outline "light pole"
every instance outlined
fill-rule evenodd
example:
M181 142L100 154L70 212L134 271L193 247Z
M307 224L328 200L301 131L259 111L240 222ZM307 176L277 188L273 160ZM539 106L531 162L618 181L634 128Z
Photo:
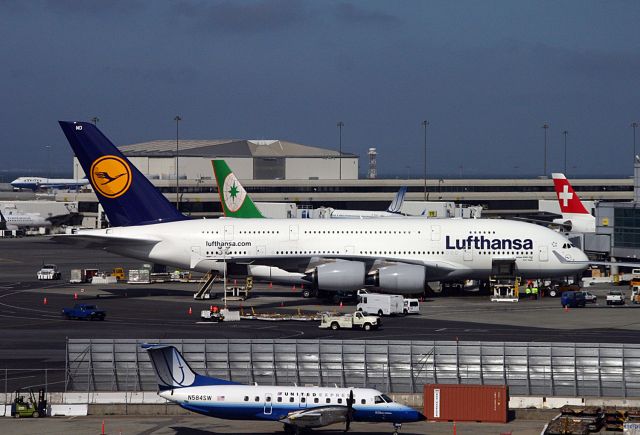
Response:
M48 182L51 178L51 147L50 145L46 145L45 147L47 151L47 174Z
M567 174L567 139L568 131L566 130L564 130L562 134L563 134L564 138L564 171L565 177Z
M429 121L425 120L422 123L424 130L424 185L424 199L426 202L427 198L427 128L429 124Z
M97 125L97 123L101 120L96 116L95 116L91 118L91 122L93 122L96 127Z
M549 128L549 126L546 122L542 127L544 130L544 156L543 175L546 176L547 174L547 131Z
M636 128L638 127L638 123L637 122L633 122L632 121L631 126L633 130L633 161L635 165L636 151Z
M337 122L337 126L339 130L339 178L341 181L342 169L341 171L342 155L342 128L345 124L341 121Z
M173 118L176 122L176 160L175 164L176 170L176 207L178 211L180 206L179 195L179 123L182 119L178 114Z

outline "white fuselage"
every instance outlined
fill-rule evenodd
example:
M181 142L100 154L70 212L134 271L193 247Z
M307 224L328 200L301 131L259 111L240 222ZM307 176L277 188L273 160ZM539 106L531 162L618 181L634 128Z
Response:
M50 227L52 223L37 213L20 213L13 211L0 210L0 212L5 221L6 228L9 230L13 230L22 228Z
M10 183L15 189L29 189L33 190L50 188L65 189L78 188L89 184L89 179L57 179L38 177L21 177L14 180Z
M447 219L429 220L422 218L389 218L353 220L265 219L243 219L221 218L183 221L148 225L84 231L77 235L99 235L107 250L131 257L198 271L223 270L225 262L247 263L258 269L268 269L272 266L279 267L302 276L311 263L324 259L349 260L366 263L369 269L374 262L382 261L426 266L429 280L462 279L486 279L491 273L493 259L514 260L519 277L569 276L580 272L585 266L560 262L553 251L572 261L584 261L588 259L580 249L570 246L564 236L547 228L523 222L491 219ZM110 236L129 239L158 240L156 243L107 243Z

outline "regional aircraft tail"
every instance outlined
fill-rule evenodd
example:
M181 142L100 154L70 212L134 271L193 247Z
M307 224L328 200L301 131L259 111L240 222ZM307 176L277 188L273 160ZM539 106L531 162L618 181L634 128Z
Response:
M150 344L145 344L141 346L147 350L149 356L157 378L159 390L163 391L166 390L192 386L215 385L229 385L238 383L221 379L199 375L193 371L180 352L173 346Z
M588 233L595 232L595 218L585 207L564 174L560 173L553 173L552 176L556 193L558 198L560 208L563 218L554 220L554 223L558 223L570 226L571 231L577 232Z
M396 195L386 211L390 213L394 213L399 214L404 201L405 196L407 191L407 186L402 186L396 194Z
M212 160L213 167L219 194L225 217L250 218L265 218L253 202L237 178L228 166L224 160Z
M182 220L186 219L151 183L113 144L95 125L87 122L73 122L59 121L61 127L90 182L112 226L124 226L139 225Z

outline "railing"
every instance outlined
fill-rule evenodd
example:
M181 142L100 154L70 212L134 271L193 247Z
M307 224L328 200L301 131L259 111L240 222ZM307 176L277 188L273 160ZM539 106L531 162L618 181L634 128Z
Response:
M157 388L155 376L146 352L141 347L141 343L162 343L176 345L192 368L199 373L245 383L292 385L308 385L369 387L395 393L419 393L427 383L472 384L508 384L511 395L640 397L640 344L626 344L482 342L343 340L250 340L230 339L136 340L70 339L67 344L67 362L65 390L84 391L151 391Z

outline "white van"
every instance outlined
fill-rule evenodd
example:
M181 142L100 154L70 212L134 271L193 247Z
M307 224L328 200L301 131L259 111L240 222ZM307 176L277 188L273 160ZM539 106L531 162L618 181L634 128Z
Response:
M387 315L403 314L404 310L404 298L400 295L369 293L359 293L359 302L356 307L357 311L369 314L377 314L378 316Z
M420 314L420 307L419 300L414 298L404 298L404 307L403 311L405 315L408 314Z

